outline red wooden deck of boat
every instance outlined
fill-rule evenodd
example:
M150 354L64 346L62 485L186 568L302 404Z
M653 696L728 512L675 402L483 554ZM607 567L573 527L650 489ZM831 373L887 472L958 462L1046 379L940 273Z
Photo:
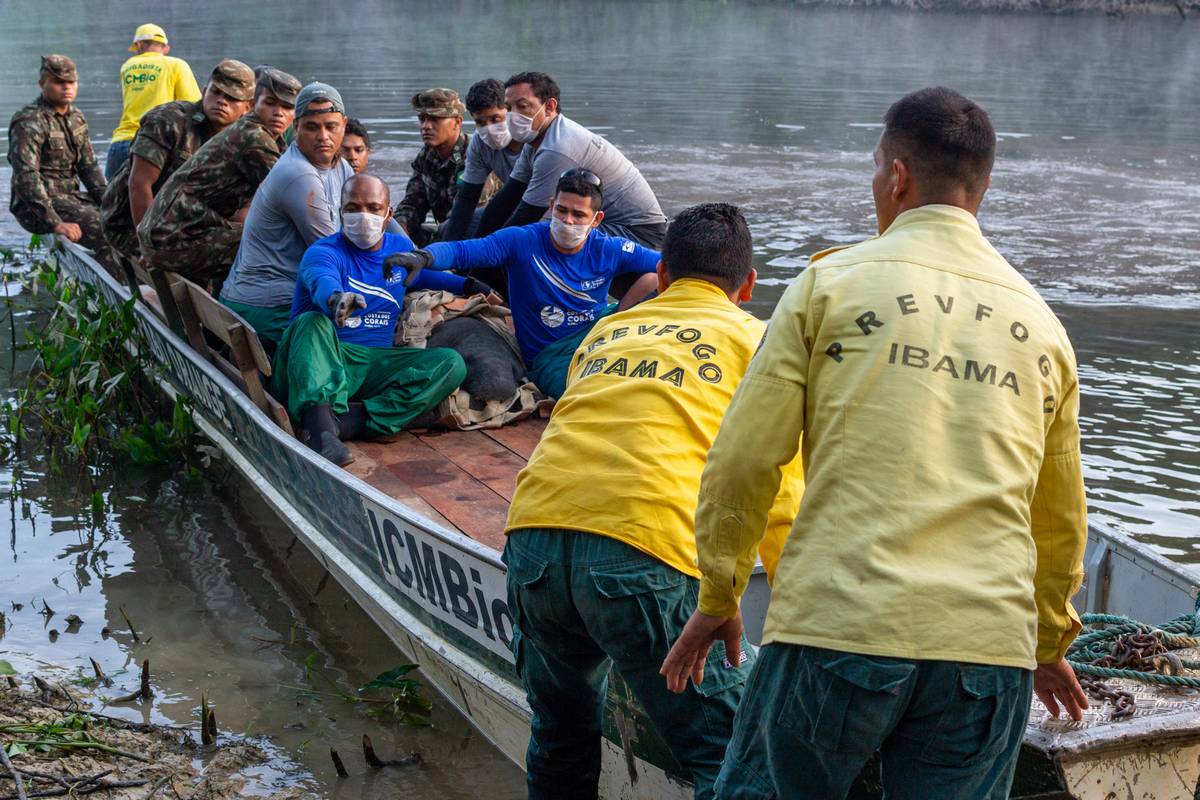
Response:
M388 442L347 442L356 459L346 469L391 497L430 518L498 550L503 548L504 526L518 473L531 455L546 424L546 420L533 417L495 430L405 432Z

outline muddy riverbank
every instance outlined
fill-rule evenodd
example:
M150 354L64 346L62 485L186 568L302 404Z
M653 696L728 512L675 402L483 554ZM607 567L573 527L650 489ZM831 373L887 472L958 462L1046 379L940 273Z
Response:
M291 800L318 796L304 787L281 788L263 780L277 760L268 743L219 731L212 739L201 732L199 720L191 727L130 721L95 710L107 705L102 693L114 683L102 679L83 687L77 679L44 670L37 673L9 675L0 687L0 748L5 754L0 765L0 799L95 795L113 800L147 800L158 797L186 800L218 800L255 795ZM3 661L0 671L9 671Z

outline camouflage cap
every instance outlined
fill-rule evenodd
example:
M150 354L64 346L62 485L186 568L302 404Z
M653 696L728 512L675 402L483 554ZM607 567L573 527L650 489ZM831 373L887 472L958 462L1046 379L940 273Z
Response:
M414 109L421 115L437 117L463 117L466 111L465 107L456 91L446 88L435 88L415 94L411 100Z
M216 65L210 76L210 83L216 88L225 94L235 99L244 101L253 99L256 85L254 74L250 67L242 62L232 59L224 59Z
M257 79L257 86L263 89L282 101L294 105L301 87L300 81L293 76L274 67L266 67Z
M58 54L50 54L41 56L40 75L49 75L63 81L77 81L76 63L66 55Z
M329 111L344 114L345 110L341 95L335 88L327 84L319 82L313 82L302 87L295 104L295 115L297 119L305 116L310 105L314 103L322 106L320 113L325 113ZM328 109L324 108L324 103L329 103L332 107Z

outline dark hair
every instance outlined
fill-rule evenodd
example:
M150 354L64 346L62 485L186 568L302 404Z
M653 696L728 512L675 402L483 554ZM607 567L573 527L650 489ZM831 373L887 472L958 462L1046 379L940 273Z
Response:
M551 99L558 100L561 106L559 85L547 74L542 72L529 71L515 74L504 83L505 88L523 84L529 84L533 93L544 103Z
M603 202L603 196L601 188L580 174L569 174L559 179L556 185L555 195L564 192L591 198L593 210L599 210Z
M371 144L369 135L366 129L360 121L356 118L347 118L344 131L344 135L354 135L358 136L362 139L367 150L371 151Z
M962 187L980 195L986 190L995 155L996 135L988 114L982 107L955 91L944 87L934 87L920 90L901 98L889 108L884 118L885 128L881 141L881 149L886 156L902 160L919 183L927 190Z
M736 206L723 203L707 203L690 207L679 213L670 224L662 245L661 256L668 275L673 280L689 277L699 277L714 283L727 292L732 292L742 284L752 269L752 238L745 218Z
M468 90L465 100L465 105L468 113L472 115L489 108L505 108L504 86L498 79L489 78L474 83Z

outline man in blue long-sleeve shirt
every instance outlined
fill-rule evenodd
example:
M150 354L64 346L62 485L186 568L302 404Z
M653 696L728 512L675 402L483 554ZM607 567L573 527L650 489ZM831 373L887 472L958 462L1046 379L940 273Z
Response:
M606 302L613 278L624 273L640 276L622 300L622 309L648 294L656 285L655 269L660 259L659 253L627 239L596 230L604 218L601 180L588 170L570 169L559 178L551 208L553 216L550 222L502 229L482 239L435 243L424 249L389 257L389 263L412 270L473 270L502 269L507 273L509 302L520 348L531 378L543 392L553 397L562 396L571 355L597 320L618 308Z
M410 277L407 270L384 267L384 258L414 248L407 236L384 232L391 213L387 186L380 178L364 173L347 179L342 191L341 231L312 243L300 263L289 323L276 354L270 390L302 424L310 447L341 466L354 459L342 440L393 434L453 392L466 376L466 365L457 352L449 349L422 349L391 346L407 288L447 290L460 294L491 293L487 285L472 278L430 271Z

